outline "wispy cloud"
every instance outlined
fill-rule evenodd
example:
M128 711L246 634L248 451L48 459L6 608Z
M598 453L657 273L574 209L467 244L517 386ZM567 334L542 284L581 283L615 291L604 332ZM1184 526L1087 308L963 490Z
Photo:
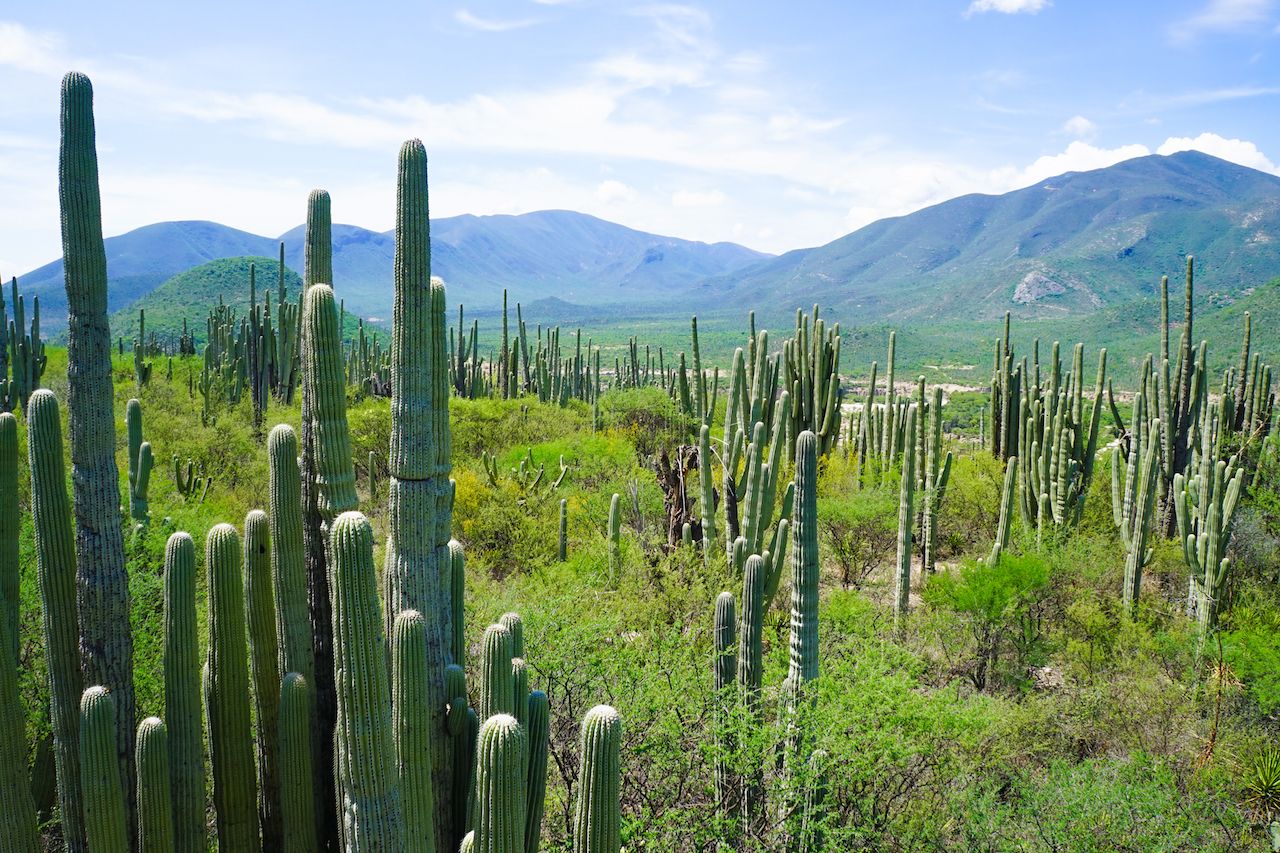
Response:
M1152 95L1140 94L1130 98L1122 105L1127 109L1155 110L1197 107L1210 104L1253 98L1280 95L1280 86L1264 86L1243 85L1211 89L1195 90L1179 93L1160 95Z
M1268 21L1272 13L1275 0L1211 0L1196 14L1172 24L1169 29L1170 40L1176 44L1187 43L1206 33L1222 33L1247 32Z
M507 32L527 28L541 23L541 19L533 18L509 19L486 18L475 15L467 9L461 8L456 10L453 17L456 22L468 28L483 32Z
M990 12L994 12L1006 14L1035 14L1051 5L1049 0L973 0L965 12L966 16Z

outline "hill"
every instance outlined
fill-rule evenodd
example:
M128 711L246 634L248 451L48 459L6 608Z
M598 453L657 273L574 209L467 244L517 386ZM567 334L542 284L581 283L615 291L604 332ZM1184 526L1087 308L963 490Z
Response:
M966 195L905 216L878 221L825 245L789 253L700 284L706 301L730 297L743 304L772 304L782 309L820 302L839 317L904 324L942 320L1000 317L1007 309L1022 317L1058 317L1084 314L1154 294L1162 274L1179 275L1185 254L1197 254L1199 278L1210 287L1237 294L1271 279L1280 267L1280 178L1197 152L1141 157L1103 169L1061 175L1003 195Z

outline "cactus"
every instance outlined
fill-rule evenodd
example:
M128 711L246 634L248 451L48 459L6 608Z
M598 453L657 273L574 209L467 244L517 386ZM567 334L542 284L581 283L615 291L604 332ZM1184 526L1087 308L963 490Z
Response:
M280 675L278 653L277 626L271 572L271 557L267 516L261 509L248 512L244 527L244 595L246 604L257 739L257 779L259 795L259 819L264 849L275 850L282 846L278 744L276 738L278 727Z
M401 145L398 163L393 325L390 358L392 426L388 467L388 536L385 561L385 583L388 625L402 609L417 609L427 621L427 664L436 826L436 848L443 851L458 843L450 835L453 795L453 756L446 737L444 675L447 664L462 661L455 654L455 615L461 616L462 600L453 601L453 585L461 599L461 552L449 549L453 497L450 482L449 382L446 349L446 297L443 283L431 277L430 226L428 212L427 157L421 141L414 139Z
M372 555L373 535L368 521L360 512L348 511L337 518L332 527L330 550L333 560L332 595L337 711L336 733L342 830L348 850L403 850L403 820L392 729L391 700L382 616Z
M732 701L727 694L728 689L736 684L737 672L736 642L738 630L733 595L727 591L720 593L715 602L714 631L715 656L713 669L714 675L713 683L717 698L718 727L721 737L718 745L714 769L717 807L722 817L732 822L736 817L737 803L735 781L729 760L731 744L726 732L731 716Z
M621 498L619 494L614 493L611 498L608 522L609 560L609 571L611 580L616 577L621 565L621 519L620 504Z
M463 547L457 540L450 539L447 546L450 564L451 612L451 635L450 639L451 659L459 662L465 659L466 646L465 633L465 555ZM446 690L444 697L448 698L452 695Z
M841 340L839 323L828 331L819 315L819 308L815 304L810 318L797 308L795 337L785 342L783 360L786 376L780 380L791 396L790 421L787 430L792 442L804 429L813 432L818 440L819 455L825 455L834 445L840 433L840 398L839 363Z
M63 446L58 403L52 391L38 390L31 395L27 411L29 468L31 476L31 501L38 577L42 607L42 638L48 662L47 671L50 699L50 713L59 804L64 842L69 853L85 853L86 847L83 807L81 794L78 731L82 681L78 650L79 634L74 543L63 458Z
M900 486L900 492L894 601L895 625L900 628L909 608L914 512L913 506L916 486L915 453L914 446L904 449ZM905 436L914 436L917 414L917 407L913 404L907 407L905 426Z
M480 679L479 716L482 721L499 714L514 714L515 707L514 686L512 675L513 643L512 632L503 624L494 624L485 629L483 644L484 650L481 662Z
M17 658L7 653L11 645L10 628L6 623L0 621L0 649L5 650L0 656L0 718L5 721L0 730L0 824L3 828L4 836L0 845L14 853L39 853L40 847L37 829L36 808L27 774L27 740L22 705L18 688Z
M241 541L236 529L228 524L218 524L209 531L206 541L206 570L208 577L208 620L210 636L205 671L206 712L209 725L209 748L212 759L214 803L219 844L223 849L253 853L260 851L257 806L257 790L250 719L250 683L247 667L246 625L244 595L241 574Z
M21 602L20 595L19 533L21 524L18 483L19 459L17 420L11 413L3 412L0 416L0 620L7 630L8 646L0 649L0 653L6 653L16 662L18 657L19 620Z
M581 730L579 783L574 825L573 853L620 853L621 845L620 787L621 779L619 755L623 724L618 712L610 706L600 705L591 709L584 718Z
M428 672L426 668L427 629L425 618L415 610L402 610L394 622L392 645L392 722L395 740L397 770L404 818L404 850L408 853L435 853L435 818L429 721L430 711L426 703Z
M84 74L72 71L63 78L59 186L68 317L68 420L75 510L78 600L94 604L79 608L81 670L86 683L101 685L110 692L115 711L117 758L127 802L133 803L135 714L130 606L120 514L119 478L115 455L114 391L110 354L111 339L107 315L107 273L102 231L91 82Z
M1122 453L1118 447L1112 453L1112 486L1114 519L1126 549L1122 605L1129 618L1136 618L1140 594L1142 569L1151 560L1152 552L1147 544L1153 523L1159 443L1156 439L1160 435L1161 425L1159 419L1153 419L1145 431L1145 447L1136 441L1129 448L1131 463L1126 483L1121 487ZM1123 488L1124 497L1122 503L1118 498Z
M528 738L527 798L524 853L537 853L540 845L542 820L544 812L550 731L549 700L544 691L534 690L527 697L524 725Z
M741 693L748 713L752 719L758 721L760 712L760 697L763 680L763 627L765 574L766 570L763 557L753 554L746 558L743 574L742 610L738 659L738 677ZM744 782L741 806L743 823L748 827L755 826L761 815L762 781L760 769L752 770L750 781Z
M804 684L817 678L819 673L818 618L820 567L818 548L817 490L817 459L820 441L814 433L804 430L796 440L794 534L791 560L792 572L792 604L791 611L789 680L791 689L798 693Z
M716 526L716 505L710 434L710 426L704 423L699 429L698 460L700 495L700 512L704 553L709 557L718 549L718 532Z
M136 399L130 399L127 404L126 415L129 473L130 515L136 522L145 523L149 520L148 488L150 475L154 461L150 443L143 440L143 425L141 403Z
M474 707L466 707L462 732L452 739L454 744L453 765L453 793L451 813L451 825L453 829L450 846L470 830L474 808L474 795L477 739L480 726L479 717Z
M922 567L924 572L933 573L936 562L936 534L938 519L948 483L952 460L952 455L949 450L942 462L942 388L935 388L929 412L930 422L927 434L926 452L922 462L924 466L924 484L923 507L921 522L921 537L923 541Z
M1003 551L1008 547L1010 535L1018 477L1018 457L1010 456L1006 461L1006 470L998 521L997 534L990 554L987 561L989 565L993 566L997 564Z
M312 638L307 604L306 573L304 559L297 438L291 427L283 423L270 430L267 443L269 475L269 538L281 671L298 673L310 681L313 671Z
M281 757L281 813L285 853L319 853L315 808L314 773L312 759L311 730L313 714L311 689L304 676L296 672L289 672L282 679L279 697L279 753Z
M567 561L568 539L568 518L567 499L561 499L559 503L558 549L558 561L563 562Z
M171 775L167 728L159 718L149 717L140 724L137 732L138 802L139 853L171 853L176 849L173 822L170 782Z
M80 707L79 737L80 775L83 783L87 849L93 853L127 853L130 849L128 821L125 798L116 751L116 721L115 703L109 692L103 686L93 686L84 691Z
M152 373L152 363L144 359L144 352L146 347L145 330L145 310L139 309L139 329L138 336L133 341L133 358L136 383L139 389L148 384Z
M513 657L511 664L512 694L512 706L514 710L514 715L521 724L525 723L525 715L527 711L527 701L529 693L529 670L526 661L520 657Z
M186 532L175 532L166 543L164 574L164 666L165 714L172 722L166 737L170 772L169 785L173 813L174 849L178 853L206 853L204 743L200 694L199 643L196 616L196 559L194 542Z
M487 719L480 728L477 745L475 785L475 819L473 849L478 853L518 853L525 849L526 815L528 790L528 740L523 728L513 715L501 713Z

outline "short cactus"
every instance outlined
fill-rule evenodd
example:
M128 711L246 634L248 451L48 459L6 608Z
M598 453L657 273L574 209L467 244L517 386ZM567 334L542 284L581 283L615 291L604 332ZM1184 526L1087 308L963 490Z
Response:
M528 758L528 740L523 728L513 715L501 713L487 719L480 728L477 743L475 787L475 812L473 850L477 853L520 853L525 850Z
M484 632L480 677L479 715L482 721L499 714L514 714L515 707L514 684L512 675L513 641L512 633L504 624L492 624Z
M528 694L524 725L528 738L527 804L524 853L537 853L541 839L541 829L545 804L550 728L550 714L548 697L543 691L535 690Z
M81 776L85 800L85 824L88 849L92 853L128 853L130 845L125 798L116 752L116 722L115 702L103 686L94 686L87 689L82 696L80 715L80 746Z
M609 558L609 570L611 579L616 577L621 565L621 517L620 504L621 498L619 494L615 493L611 497L608 524Z
M611 706L601 705L589 710L582 724L580 746L580 770L574 826L573 853L620 853L621 843L620 789L621 777L619 758L622 730L621 716Z
M167 729L159 718L149 717L140 724L137 732L138 808L139 853L172 853L175 849L170 780L170 768Z
M285 853L319 853L315 812L315 798L311 749L311 730L313 711L312 691L304 676L291 671L282 679L279 709L279 749L281 761L281 812Z

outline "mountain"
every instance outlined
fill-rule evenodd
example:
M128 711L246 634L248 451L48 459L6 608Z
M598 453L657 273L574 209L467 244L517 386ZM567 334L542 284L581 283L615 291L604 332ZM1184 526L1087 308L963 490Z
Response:
M1024 317L1059 317L1092 313L1106 306L1151 297L1163 273L1178 278L1188 253L1196 255L1199 287L1235 294L1264 283L1280 272L1280 178L1197 152L1141 157L1093 171L1067 173L1003 195L965 195L901 217L880 220L823 246L795 251L701 282L699 302L722 301L787 308L821 303L838 318L905 324L942 320L995 318L1007 310Z
M526 302L551 296L582 304L671 302L704 278L732 271L770 256L730 243L707 244L646 233L571 211L545 211L515 216L459 216L432 221L433 271L448 282L450 301L486 309L500 305L502 288L511 288L513 298ZM261 237L213 222L160 222L105 240L109 281L109 312L127 308L173 276L213 260L238 257L277 257L279 242L285 242L286 266L301 271L305 226L298 226L277 238ZM354 225L333 225L333 263L336 290L352 313L384 319L391 315L394 232L374 232ZM40 296L43 325L52 333L64 328L66 307L62 263L60 259L19 277L21 292Z

